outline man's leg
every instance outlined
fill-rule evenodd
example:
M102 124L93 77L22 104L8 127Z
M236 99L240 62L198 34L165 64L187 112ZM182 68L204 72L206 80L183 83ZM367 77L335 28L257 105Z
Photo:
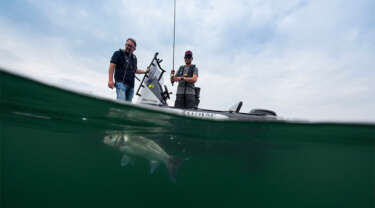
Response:
M130 88L127 84L126 87L127 88L126 91L126 101L131 102L132 102L132 101L134 94L134 88Z
M186 94L185 97L185 108L186 108L190 109L195 107L195 95L191 94Z
M124 84L121 83L116 83L115 86L116 88L117 100L125 101L125 90L122 85Z
M178 94L176 95L175 106L177 108L184 108L184 95L182 94Z

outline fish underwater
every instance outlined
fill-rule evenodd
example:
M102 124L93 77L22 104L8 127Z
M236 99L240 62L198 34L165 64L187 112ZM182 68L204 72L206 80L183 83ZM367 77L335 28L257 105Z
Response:
M170 155L155 142L142 136L131 136L124 134L114 134L112 135L108 135L104 137L104 143L119 150L124 153L121 159L121 166L124 167L129 164L134 164L134 159L131 157L138 157L146 159L150 162L150 171L152 175L158 167L159 167L161 163L167 167L170 178L175 184L176 180L176 177L178 169L182 164L184 160Z

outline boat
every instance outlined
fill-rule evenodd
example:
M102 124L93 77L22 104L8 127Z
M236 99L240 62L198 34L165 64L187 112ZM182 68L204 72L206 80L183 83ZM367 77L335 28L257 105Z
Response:
M169 92L167 86L163 84L164 82L163 76L166 71L162 68L160 64L163 60L158 58L158 52L156 52L149 66L150 71L144 75L142 79L138 79L140 83L136 91L136 96L138 96L136 103L142 105L147 105L160 107L165 111L191 117L205 118L209 119L220 120L261 121L268 120L266 121L279 120L278 115L274 111L266 109L253 109L248 113L240 112L243 102L241 101L237 102L226 111L198 108L199 100L199 95L200 89L196 90L196 108L186 109L169 106L167 102L170 98L171 92Z

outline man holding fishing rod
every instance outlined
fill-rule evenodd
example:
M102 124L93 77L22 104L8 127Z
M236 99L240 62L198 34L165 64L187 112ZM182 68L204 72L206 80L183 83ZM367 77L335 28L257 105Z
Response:
M134 84L135 74L143 74L148 73L151 69L143 70L137 68L137 58L133 53L136 49L136 41L132 38L128 38L125 45L125 50L120 49L114 52L111 59L109 69L109 76L108 87L112 89L116 87L117 100L119 100L131 102L134 95ZM113 77L114 73L115 83Z
M185 59L185 65L180 66L176 74L173 68L171 71L171 79L172 85L174 82L178 82L178 84L175 103L175 107L180 108L196 108L197 106L196 93L198 94L200 92L196 92L195 84L198 78L198 69L195 65L191 64L193 59L193 53L189 50L185 52L184 61Z

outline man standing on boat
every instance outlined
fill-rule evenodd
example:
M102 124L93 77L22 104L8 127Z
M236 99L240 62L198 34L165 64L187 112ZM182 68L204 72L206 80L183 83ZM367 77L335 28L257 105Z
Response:
M131 102L134 94L134 86L135 74L144 74L149 72L149 67L147 70L137 69L137 58L133 53L136 49L136 41L132 38L128 38L125 45L125 50L120 49L113 54L110 62L109 69L109 76L108 87L112 89L116 87L117 100L119 100ZM113 75L114 73L115 83L113 80Z
M184 61L185 59L185 65L180 66L175 76L174 73L174 69L172 69L171 74L171 81L172 83L176 81L178 82L178 84L175 103L175 107L180 108L192 108L197 107L196 103L195 94L195 85L194 85L198 78L198 69L195 65L191 64L193 59L192 52L189 50L185 52Z

